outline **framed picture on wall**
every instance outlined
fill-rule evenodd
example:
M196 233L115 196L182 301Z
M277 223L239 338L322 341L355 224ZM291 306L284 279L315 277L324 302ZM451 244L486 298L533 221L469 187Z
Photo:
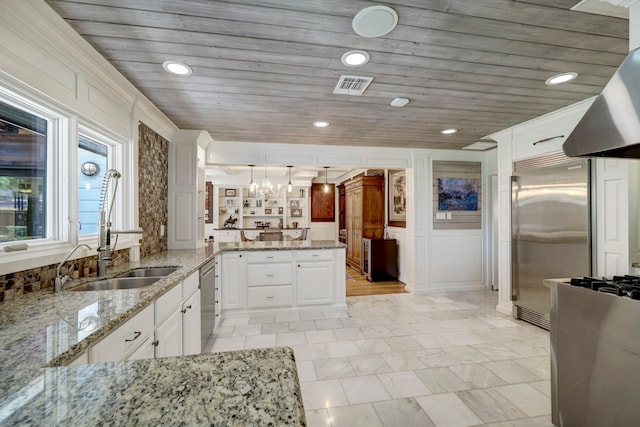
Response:
M291 216L294 217L301 217L302 215L302 209L298 208L292 208L291 211Z
M232 189L228 188L226 189L225 190L225 197L235 197L236 195L236 189Z
M272 213L272 209L270 208L265 208L264 211L265 215L271 215Z
M388 222L389 226L400 227L406 227L406 171L390 171L388 173Z

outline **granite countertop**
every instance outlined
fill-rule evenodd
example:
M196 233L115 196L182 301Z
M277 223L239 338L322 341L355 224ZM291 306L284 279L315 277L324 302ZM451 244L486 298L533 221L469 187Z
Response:
M217 243L221 251L250 251L273 250L294 250L317 249L327 249L346 248L345 244L332 240L294 240L288 241L261 241L237 242Z
M279 426L283 425L302 426L306 424L300 389L292 349L285 347L249 350L181 357L93 364L42 369L24 392L34 394L13 400L10 405L0 402L0 424L41 426L66 425L152 425Z
M218 253L229 251L323 249L344 248L344 244L333 241L266 241L268 242L214 243L198 250L172 250L147 257L139 261L108 269L108 277L116 276L130 269L151 266L180 266L176 272L147 287L128 290L74 292L67 289L96 278L87 278L71 281L61 293L54 294L50 289L27 294L0 304L0 424L2 424L3 409L19 396L41 387L42 378L59 371L55 367L68 364L89 348L191 274ZM89 318L90 322L80 322Z

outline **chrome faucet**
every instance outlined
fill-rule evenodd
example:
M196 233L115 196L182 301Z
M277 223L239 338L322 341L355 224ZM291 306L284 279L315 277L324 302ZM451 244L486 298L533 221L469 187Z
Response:
M116 169L109 169L104 176L101 195L101 199L99 215L98 248L97 274L100 278L106 274L106 263L111 260L111 251L110 247L111 231L111 221L110 219L118 183L118 179L122 176ZM111 181L114 181L113 194L109 198L109 189Z
M106 273L107 262L112 261L111 255L117 244L118 235L123 234L143 234L143 229L123 230L111 230L111 215L118 184L118 180L121 176L120 172L114 169L109 169L105 175L103 182L100 207L99 218L98 252L97 273L98 277L104 277ZM109 201L109 189L111 181L113 181L113 191ZM116 234L116 239L112 249L111 244L111 236Z
M72 255L76 250L82 246L86 247L88 250L92 250L88 245L84 244L79 244L74 247L57 267L54 288L54 292L57 293L61 291L65 284L70 278L68 275L62 276L60 270L63 265Z

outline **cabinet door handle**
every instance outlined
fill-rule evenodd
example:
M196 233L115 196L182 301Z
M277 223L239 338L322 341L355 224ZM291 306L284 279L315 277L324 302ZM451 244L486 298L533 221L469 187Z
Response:
M125 342L131 342L135 340L141 336L142 332L136 331L134 333L134 337L131 339L126 339Z
M187 309L182 309L181 311L184 315L187 311Z
M216 300L215 303L218 304L219 302L220 301Z
M298 264L298 268L299 267L302 265Z
M152 342L152 346L157 347L159 344L159 340L156 340Z
M188 305L187 308L188 309L192 309L192 305Z

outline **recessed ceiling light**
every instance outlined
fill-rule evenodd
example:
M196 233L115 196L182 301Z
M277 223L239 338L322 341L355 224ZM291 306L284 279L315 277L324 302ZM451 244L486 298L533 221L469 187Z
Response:
M365 37L380 37L390 32L396 27L398 20L398 15L394 10L386 6L381 6L371 6L363 9L358 12L353 19L352 26L355 32L359 35Z
M327 127L329 126L329 122L325 121L316 121L312 124L316 127L321 128Z
M563 73L555 75L549 78L545 81L545 84L550 85L554 85L564 83L570 81L574 79L578 76L578 73L574 72L565 72L567 73Z
M441 134L450 135L448 134L453 134L457 132L457 129L453 128L449 128L451 129L446 129L441 131Z
M398 98L394 98L391 102L390 105L396 107L401 107L405 106L410 102L409 98L401 97L396 97Z
M341 60L343 64L349 67L358 67L364 65L369 62L370 57L368 53L364 51L360 50L353 50L343 54Z
M165 70L170 73L183 76L192 75L192 69L186 64L175 61L165 61L162 65Z

